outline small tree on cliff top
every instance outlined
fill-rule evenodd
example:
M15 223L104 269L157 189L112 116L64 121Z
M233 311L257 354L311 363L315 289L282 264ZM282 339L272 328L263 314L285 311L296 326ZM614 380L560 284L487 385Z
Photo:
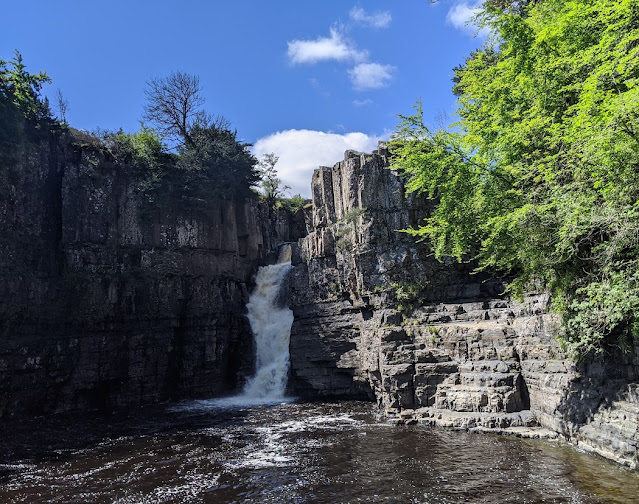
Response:
M50 112L46 98L42 101L40 94L43 84L51 82L50 78L43 72L33 74L26 71L26 66L23 61L22 55L16 49L13 60L8 61L0 59L0 99L9 106L15 107L26 117L34 119L50 118Z
M258 168L262 177L261 186L264 192L264 195L269 203L274 204L277 199L283 197L286 190L291 188L287 185L282 185L282 181L277 175L277 171L275 166L280 158L273 153L266 153L258 163Z

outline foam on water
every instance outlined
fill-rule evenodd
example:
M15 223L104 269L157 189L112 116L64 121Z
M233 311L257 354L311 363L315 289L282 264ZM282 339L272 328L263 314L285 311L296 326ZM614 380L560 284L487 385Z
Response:
M100 417L44 423L31 421L16 427L11 436L0 436L0 502L40 504L62 502L189 504L208 502L241 502L245 504L343 502L386 502L500 504L504 502L598 504L605 503L636 504L639 493L639 477L600 458L584 455L562 444L412 426L399 427L379 420L376 405L360 403L294 403L276 406L217 410L213 413L202 404L199 413L167 411L163 405L117 417Z

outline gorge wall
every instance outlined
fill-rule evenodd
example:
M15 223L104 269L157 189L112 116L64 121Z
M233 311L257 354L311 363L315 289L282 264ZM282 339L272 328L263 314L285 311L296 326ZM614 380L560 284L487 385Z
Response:
M503 295L505 286L501 281L472 273L467 267L437 262L423 245L397 231L419 222L428 213L428 202L404 193L401 179L388 168L388 155L383 143L372 155L348 151L344 160L331 168L321 167L313 176L312 225L308 236L300 240L294 260L291 294L295 318L291 335L292 381L297 394L308 397L357 397L374 399L389 417L403 424L416 422L463 429L490 430L533 436L559 437L631 467L638 465L637 443L639 439L639 362L637 351L623 352L612 344L601 354L577 363L563 354L555 338L562 326L558 317L548 311L549 298L542 294L533 294L517 302Z
M312 181L313 203L307 216L272 210L256 199L215 201L204 213L176 205L143 212L135 172L103 151L80 143L66 134L25 144L13 164L0 166L0 418L102 409L232 392L251 370L253 351L245 305L255 269L279 243L297 241L289 289L294 317L291 335L291 386L295 394L310 398L360 398L373 400L396 422L560 437L631 467L638 466L639 416L639 347L625 352L611 344L603 353L577 363L564 356L555 338L562 324L548 309L549 298L535 293L518 302L503 295L505 282L485 275L473 274L471 266L435 261L427 247L398 230L417 224L429 213L429 202L405 191L401 179L388 168L388 154L383 143L372 155L348 151L343 162L316 170Z
M32 414L103 409L191 397L208 397L231 391L253 366L250 329L244 314L251 278L259 264L278 243L296 240L305 234L304 216L272 211L255 198L242 201L219 200L204 214L175 207L159 207L149 214L142 211L135 173L126 163L117 162L107 153L68 135L40 135L36 141L22 143L13 163L0 166L0 397L0 418Z

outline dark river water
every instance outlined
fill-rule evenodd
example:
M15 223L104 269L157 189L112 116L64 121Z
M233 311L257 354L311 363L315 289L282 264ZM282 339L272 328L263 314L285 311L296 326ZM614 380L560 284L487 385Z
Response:
M0 424L0 503L356 503L363 502L416 503L639 503L639 475L597 457L581 453L563 444L413 426L399 427L386 423L371 404L352 402L329 403L294 403L239 409L222 409L204 401L173 407L153 407L131 415L84 419L71 424L61 419L16 425Z

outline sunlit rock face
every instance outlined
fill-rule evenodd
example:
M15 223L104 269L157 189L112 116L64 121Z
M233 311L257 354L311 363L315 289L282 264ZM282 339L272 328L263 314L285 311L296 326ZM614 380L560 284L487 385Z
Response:
M414 195L407 195L400 177L388 168L388 152L382 142L379 149L370 155L347 150L344 160L332 168L320 167L314 174L312 182L312 224L309 234L300 241L292 275L292 301L295 314L291 343L291 354L296 390L303 395L375 397L375 376L381 376L363 349L377 338L376 328L403 324L405 316L400 310L397 293L419 289L421 299L437 302L481 296L489 297L503 290L501 283L481 276L470 276L469 269L437 262L428 249L398 230L419 224L428 214L429 202Z
M388 153L383 142L372 155L347 151L343 160L331 168L321 167L314 173L312 219L308 235L299 241L291 281L292 308L295 316L291 336L292 385L297 394L310 397L362 397L376 401L389 417L404 423L416 422L465 429L500 429L523 435L560 437L632 467L637 466L639 361L611 346L605 354L577 363L564 356L555 339L561 328L561 320L549 311L549 297L534 293L519 302L504 296L505 282L470 272L472 268L434 260L428 248L398 230L419 224L428 214L430 202L406 193L400 176L388 168Z
M257 199L216 201L204 212L189 211L180 205L161 206L150 212L143 206L134 169L99 150L69 137L44 136L35 143L23 145L14 165L0 165L0 417L105 409L190 397L210 397L241 388L243 378L253 370L253 345L245 308L255 272L278 243L296 240L305 233L304 215L271 210Z

